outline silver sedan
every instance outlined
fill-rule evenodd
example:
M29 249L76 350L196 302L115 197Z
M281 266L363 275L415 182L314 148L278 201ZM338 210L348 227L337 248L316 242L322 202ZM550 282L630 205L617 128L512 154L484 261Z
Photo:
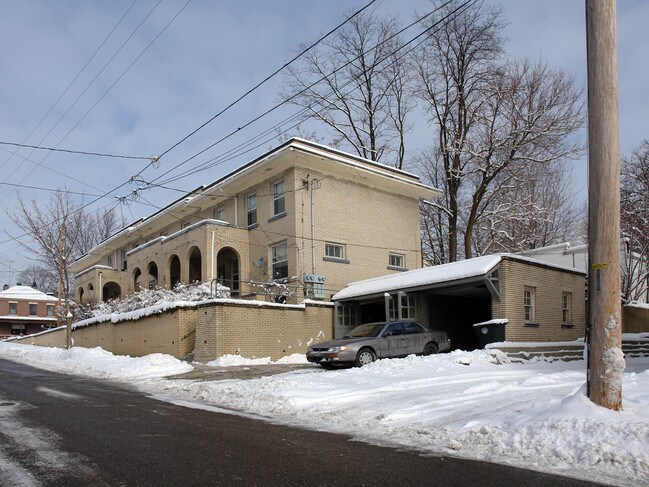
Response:
M428 330L419 323L412 321L368 323L358 326L342 338L315 344L308 347L306 357L309 362L316 363L326 368L331 368L337 365L351 365L362 366L381 358L400 357L412 354L429 355L450 349L450 341L445 331Z

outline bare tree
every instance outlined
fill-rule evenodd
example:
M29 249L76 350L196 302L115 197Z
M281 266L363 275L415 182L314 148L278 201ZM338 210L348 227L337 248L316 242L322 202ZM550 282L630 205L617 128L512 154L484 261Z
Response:
M447 223L447 253L449 261L457 260L460 242L464 244L464 257L470 258L476 249L476 230L484 219L496 210L493 206L502 202L502 193L514 194L512 187L522 184L525 165L536 165L549 172L554 167L551 163L576 156L581 150L572 137L584 122L583 95L574 88L574 80L563 71L552 69L541 62L503 60L502 11L479 2L455 16L449 14L458 8L459 2L450 2L441 6L441 15L449 15L449 20L432 29L434 19L430 20L433 34L416 57L418 84L415 93L425 104L435 135L435 153L438 157L428 162L441 165L444 176L440 188L444 190L447 206L443 210Z
M7 209L7 215L14 224L25 233L27 238L19 238L13 236L26 250L30 252L41 265L55 274L60 284L60 297L68 307L72 296L73 278L69 271L69 265L75 256L86 252L100 241L114 232L117 221L114 210L100 210L94 214L86 212L82 203L76 202L69 190L63 189L51 193L48 202L41 204L34 200L27 204L19 195L18 206L12 211ZM66 316L70 308L65 309Z
M378 17L371 13L356 16L330 40L326 40L303 56L301 64L296 68L288 68L283 97L305 109L305 118L318 120L324 124L332 138L332 146L348 146L360 156L375 161L391 157L397 169L403 167L405 152L405 133L408 129L407 116L414 108L413 100L405 95L408 76L406 64L397 52L399 45L396 20L391 17Z
M22 270L18 275L17 280L25 285L29 285L45 293L57 293L58 277L53 268L42 265L32 265L27 268Z
M622 293L624 301L638 300L649 301L649 141L645 140L629 156L622 158L621 173L621 229L625 244L625 257L623 261L622 280Z

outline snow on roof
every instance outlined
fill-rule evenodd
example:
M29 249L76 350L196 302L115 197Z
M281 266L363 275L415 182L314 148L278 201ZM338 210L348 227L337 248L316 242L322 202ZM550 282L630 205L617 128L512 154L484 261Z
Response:
M554 264L540 260L513 254L496 254L473 258L465 260L403 272L351 283L350 285L334 295L332 300L337 301L363 296L368 296L392 291L409 289L443 283L484 276L500 263L503 258L569 272L584 274L586 273L574 268Z
M402 289L406 289L469 278L485 275L501 262L502 255L489 255L465 260L388 275L352 283L347 287L334 295L333 300L343 300L360 296L364 296Z
M46 294L29 286L23 286L17 285L11 287L4 291L0 291L0 298L16 300L48 301L58 301L58 298Z

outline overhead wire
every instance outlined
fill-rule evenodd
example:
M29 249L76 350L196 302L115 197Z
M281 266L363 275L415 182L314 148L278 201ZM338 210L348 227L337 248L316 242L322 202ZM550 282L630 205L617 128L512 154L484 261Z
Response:
M346 67L353 62L359 59L361 55L374 50L393 39L415 25L421 22L452 2L448 0L446 3L434 9L428 13L420 17L391 36L373 46L363 53L340 66L330 73L313 82L302 90L283 100L254 118L243 125L235 129L198 152L174 166L151 181L154 182L206 152L229 138L293 100L305 92ZM468 8L469 4L476 2L478 0L468 0L439 20L406 43L399 47L395 52L385 56L381 63L394 54L412 43L447 20L453 15L464 9ZM350 80L340 88L344 88L350 84ZM432 31L429 35L433 35Z
M48 147L37 145L32 145L12 142L0 141L0 145L7 145L25 148L31 148L37 150L45 150L53 152L60 152L72 154L86 155L109 158L130 159L141 159L150 160L152 157L138 156L133 156L112 154L92 152Z

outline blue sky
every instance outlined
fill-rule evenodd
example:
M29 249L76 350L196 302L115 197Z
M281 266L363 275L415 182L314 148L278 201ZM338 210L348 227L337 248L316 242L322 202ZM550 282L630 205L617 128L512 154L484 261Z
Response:
M3 74L0 78L0 141L51 146L79 150L147 157L159 155L293 57L300 43L309 43L341 22L350 9L358 9L367 2L330 1L227 1L193 0L183 9L187 0L138 0L98 53L34 133L27 137L72 81L134 0L94 1L0 0L0 58ZM508 53L514 57L541 58L573 73L582 88L586 85L585 19L583 0L486 1L502 5L507 21ZM118 186L145 167L148 161L111 159L21 149L15 157L11 146L0 146L0 182L54 189L62 187L86 193L85 202ZM649 84L649 42L645 31L649 15L649 1L621 0L618 5L618 39L621 152L627 152L647 136L647 88ZM148 182L276 104L279 76L162 158L160 168L149 168L141 175ZM271 135L261 140L259 147L205 171L169 184L179 190L189 190L210 182L275 145ZM185 168L223 154L296 112L283 108L188 163ZM0 235L0 284L15 284L15 272L31 264L25 251L2 231ZM116 207L126 222L149 214L180 196L176 190L147 190L140 201ZM411 22L415 11L422 13L432 9L428 0L382 0L373 7L400 17L403 24ZM93 205L91 209L112 205L138 187L131 183ZM578 192L584 193L586 185L586 158L573 163ZM14 208L17 193L5 184L0 185L0 207ZM45 201L50 195L45 191L22 188L19 193L27 200ZM422 120L413 135L413 145L421 144L428 131ZM1 211L0 229L19 234ZM115 54L134 31L129 41Z

